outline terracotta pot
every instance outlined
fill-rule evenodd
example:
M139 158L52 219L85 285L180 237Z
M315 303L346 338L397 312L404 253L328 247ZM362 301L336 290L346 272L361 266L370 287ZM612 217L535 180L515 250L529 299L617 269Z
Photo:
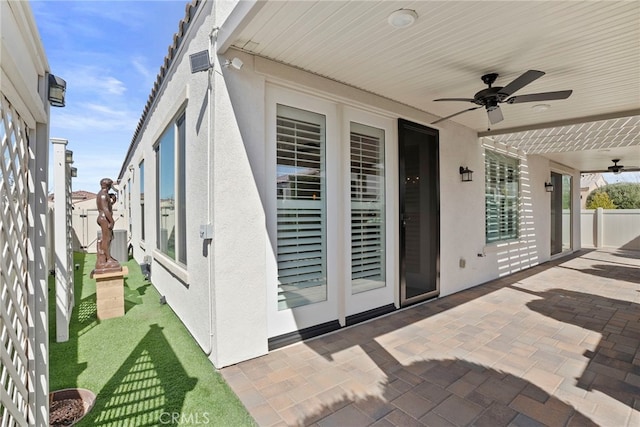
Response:
M66 400L76 400L80 399L82 401L83 409L82 413L78 416L74 418L73 422L62 424L55 424L60 425L70 426L75 424L79 421L91 410L94 405L96 397L95 393L89 390L80 388L70 388L54 391L49 394L49 398L50 410L55 402Z

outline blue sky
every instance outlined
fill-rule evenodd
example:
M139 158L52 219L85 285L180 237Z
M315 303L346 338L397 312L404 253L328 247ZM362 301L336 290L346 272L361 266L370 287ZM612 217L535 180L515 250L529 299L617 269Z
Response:
M133 134L179 22L184 16L187 0L96 1L92 0L31 0L31 5L47 56L52 73L67 81L66 108L51 108L50 136L69 140L68 148L74 152L74 165L78 170L78 177L73 179L73 190L99 191L99 179L106 177L116 179ZM640 182L640 172L616 175L606 174L605 179L610 183L623 181ZM50 190L54 186L51 179Z
M67 148L74 152L74 165L78 170L78 177L73 179L72 189L98 192L100 179L106 177L116 179L135 129L179 22L185 15L186 0L103 1L83 0L68 1L48 0L32 0L31 5L52 73L67 81L66 104L64 108L51 107L50 136L69 140ZM52 179L48 187L53 188Z

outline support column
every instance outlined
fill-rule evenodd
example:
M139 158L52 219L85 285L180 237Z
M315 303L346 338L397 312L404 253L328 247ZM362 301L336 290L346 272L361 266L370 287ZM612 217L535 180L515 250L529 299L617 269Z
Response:
M31 140L36 142L31 147L32 156L30 160L29 172L32 177L33 186L29 195L29 215L32 219L29 229L29 296L28 300L29 308L29 336L31 351L29 362L30 381L29 388L32 398L29 403L30 407L29 412L33 416L32 425L38 427L44 427L49 425L49 349L48 286L47 243L48 191L48 168L49 162L48 125L43 123L37 123L35 137Z
M67 184L68 166L66 162L66 148L68 141L64 139L51 138L53 147L54 187L54 226L56 234L54 245L54 264L56 288L55 296L56 300L56 342L66 342L69 338L69 327L71 311L71 303L70 299L72 282L68 279L71 273L68 263L67 226Z

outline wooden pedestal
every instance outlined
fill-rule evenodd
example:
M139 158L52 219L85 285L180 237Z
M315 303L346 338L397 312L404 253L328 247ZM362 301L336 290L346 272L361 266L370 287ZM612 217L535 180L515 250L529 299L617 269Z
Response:
M124 305L124 278L128 273L128 269L125 265L121 271L115 272L93 274L96 283L97 319L102 320L116 317L120 317L125 314Z

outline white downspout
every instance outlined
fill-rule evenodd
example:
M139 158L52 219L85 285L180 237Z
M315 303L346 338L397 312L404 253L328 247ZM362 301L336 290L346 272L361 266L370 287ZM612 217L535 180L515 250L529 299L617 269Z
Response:
M214 104L212 98L213 93L212 86L212 81L215 63L214 39L217 35L218 27L214 27L209 35L209 54L214 66L208 70L207 92L208 102L208 117L207 166L207 192L208 196L207 211L207 224L213 224L213 197L212 193L213 187L211 183L213 176L212 168L213 154L213 135L214 127L212 121L212 109ZM214 264L215 260L213 252L213 240L209 240L208 285L208 304L209 326L209 345L207 349L204 349L206 355L210 356L213 351L214 332L213 311L213 295L212 286L214 271Z

